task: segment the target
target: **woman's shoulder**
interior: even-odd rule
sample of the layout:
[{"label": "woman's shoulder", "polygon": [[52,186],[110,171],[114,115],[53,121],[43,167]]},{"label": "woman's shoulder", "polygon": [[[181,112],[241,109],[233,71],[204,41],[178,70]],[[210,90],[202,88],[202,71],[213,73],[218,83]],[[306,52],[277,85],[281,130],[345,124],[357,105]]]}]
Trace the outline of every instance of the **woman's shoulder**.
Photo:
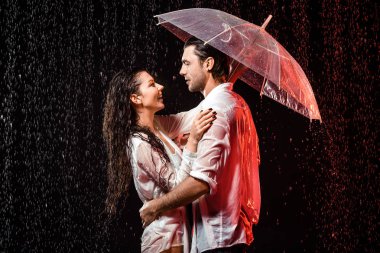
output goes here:
[{"label": "woman's shoulder", "polygon": [[136,149],[140,147],[144,147],[149,146],[151,145],[146,141],[148,139],[148,135],[145,133],[140,132],[132,135],[130,139],[130,142],[133,146]]}]

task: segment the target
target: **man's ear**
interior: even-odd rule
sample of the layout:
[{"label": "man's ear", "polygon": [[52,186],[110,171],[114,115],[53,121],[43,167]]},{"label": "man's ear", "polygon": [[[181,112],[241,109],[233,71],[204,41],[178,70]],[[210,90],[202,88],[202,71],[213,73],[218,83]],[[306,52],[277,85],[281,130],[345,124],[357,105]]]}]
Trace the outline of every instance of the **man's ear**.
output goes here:
[{"label": "man's ear", "polygon": [[130,96],[130,100],[133,101],[131,102],[137,105],[141,104],[141,98],[140,100],[139,95],[135,94],[133,94]]},{"label": "man's ear", "polygon": [[213,69],[214,63],[214,58],[212,57],[208,57],[204,62],[205,66],[208,71],[211,71]]}]

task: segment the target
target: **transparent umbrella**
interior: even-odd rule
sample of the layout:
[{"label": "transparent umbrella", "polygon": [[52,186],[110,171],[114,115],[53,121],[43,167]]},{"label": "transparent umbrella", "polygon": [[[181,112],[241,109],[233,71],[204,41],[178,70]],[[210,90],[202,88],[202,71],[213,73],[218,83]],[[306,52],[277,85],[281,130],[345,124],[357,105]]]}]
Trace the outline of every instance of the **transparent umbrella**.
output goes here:
[{"label": "transparent umbrella", "polygon": [[303,70],[297,62],[270,34],[265,31],[265,28],[271,18],[270,15],[262,26],[255,25],[237,17],[221,11],[213,9],[199,8],[191,8],[157,15],[159,23],[183,41],[185,41],[192,36],[196,37],[200,39],[224,53],[240,64],[245,66],[248,69],[240,75],[239,78],[260,92],[261,95],[265,95],[310,119],[316,119],[321,121],[320,113],[310,84]]}]

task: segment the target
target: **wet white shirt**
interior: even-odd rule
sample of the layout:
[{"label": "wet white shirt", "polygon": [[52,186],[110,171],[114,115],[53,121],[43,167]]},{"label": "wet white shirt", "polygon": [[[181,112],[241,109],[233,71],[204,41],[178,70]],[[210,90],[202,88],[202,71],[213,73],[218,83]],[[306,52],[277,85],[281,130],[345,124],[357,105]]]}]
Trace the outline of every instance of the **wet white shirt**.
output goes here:
[{"label": "wet white shirt", "polygon": [[[151,146],[148,142],[144,141],[138,137],[131,137],[132,149],[132,157],[133,179],[138,194],[140,198],[144,203],[148,201],[161,196],[170,190],[189,176],[190,169],[197,154],[187,151],[186,149],[182,152],[173,141],[168,138],[162,131],[161,133],[175,150],[173,154],[164,143],[165,149],[170,159],[170,163],[164,163],[157,152],[153,150]],[[141,240],[141,252],[153,252],[158,253],[174,246],[179,246],[184,245],[184,252],[188,252],[189,248],[187,234],[185,227],[186,222],[185,215],[185,209],[181,207],[161,214],[160,217],[145,228]]]},{"label": "wet white shirt", "polygon": [[232,84],[226,83],[215,87],[200,104],[192,110],[174,115],[155,117],[161,128],[172,135],[168,137],[173,138],[190,130],[194,116],[201,110],[211,108],[217,112],[217,118],[211,127],[204,135],[198,146],[197,157],[194,162],[190,175],[207,183],[210,188],[210,193],[193,202],[193,209],[194,221],[191,252],[201,252],[212,249],[230,246],[241,243],[250,244],[253,239],[252,226],[258,222],[261,201],[259,177],[259,155],[258,138],[249,107],[241,97],[232,91]]}]

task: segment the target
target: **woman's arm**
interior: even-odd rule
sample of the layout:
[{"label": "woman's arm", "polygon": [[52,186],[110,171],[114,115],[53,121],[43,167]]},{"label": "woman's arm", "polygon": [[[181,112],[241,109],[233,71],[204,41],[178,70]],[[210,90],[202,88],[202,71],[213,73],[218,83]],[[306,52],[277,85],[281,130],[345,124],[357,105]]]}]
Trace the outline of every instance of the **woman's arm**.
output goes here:
[{"label": "woman's arm", "polygon": [[169,138],[173,139],[180,135],[181,134],[185,133],[189,133],[192,126],[193,121],[197,114],[202,110],[200,105],[198,105],[198,106],[188,111],[175,114],[167,115],[156,115],[155,118],[155,122],[159,129],[169,136]]},{"label": "woman's arm", "polygon": [[137,164],[140,170],[144,170],[149,176],[165,190],[168,191],[188,177],[194,160],[196,159],[197,155],[196,155],[198,143],[202,138],[204,133],[209,129],[215,119],[216,119],[215,112],[210,110],[200,112],[196,115],[194,120],[193,120],[188,141],[184,150],[181,163],[179,168],[174,168],[172,164],[168,161],[165,161],[155,149],[146,141],[142,141],[137,148],[136,153]]}]

